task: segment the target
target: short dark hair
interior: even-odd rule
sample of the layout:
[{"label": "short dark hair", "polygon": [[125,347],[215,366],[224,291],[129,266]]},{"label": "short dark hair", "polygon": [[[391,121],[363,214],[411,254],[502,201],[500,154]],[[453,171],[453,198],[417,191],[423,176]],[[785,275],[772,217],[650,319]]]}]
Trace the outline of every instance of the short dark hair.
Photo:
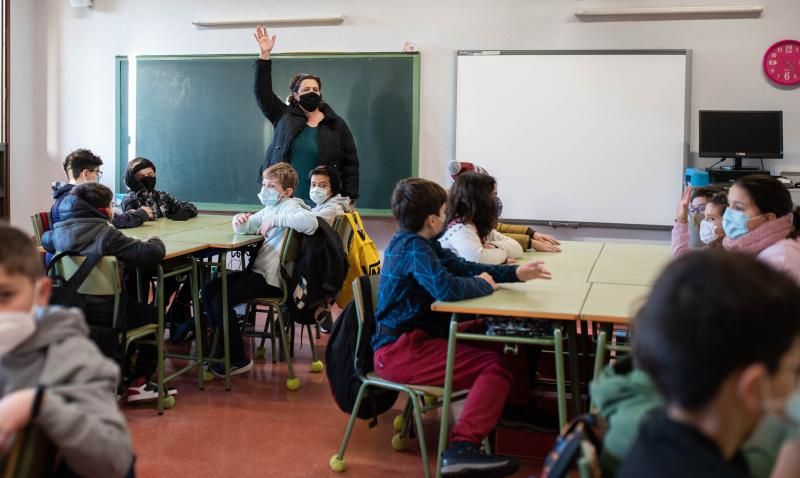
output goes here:
[{"label": "short dark hair", "polygon": [[727,208],[728,204],[728,198],[726,192],[722,192],[713,195],[709,200],[708,203],[716,205],[721,207],[723,211]]},{"label": "short dark hair", "polygon": [[41,254],[37,252],[36,248],[31,238],[20,230],[4,222],[0,222],[0,256],[0,266],[7,275],[23,275],[35,282],[43,273],[43,266]]},{"label": "short dark hair", "polygon": [[86,202],[91,206],[98,209],[103,208],[107,208],[112,201],[114,196],[112,191],[103,184],[90,182],[79,185],[72,189],[71,194]]},{"label": "short dark hair", "polygon": [[651,376],[668,404],[693,409],[704,406],[714,398],[722,382],[735,370],[757,363],[763,363],[771,373],[777,371],[780,360],[800,333],[800,287],[787,275],[748,255],[711,249],[688,254],[669,265],[654,284],[647,300],[636,316],[632,330],[633,354],[637,365]]},{"label": "short dark hair", "polygon": [[414,232],[418,232],[423,228],[426,218],[430,215],[438,215],[441,207],[447,201],[447,192],[437,183],[421,178],[406,178],[397,183],[393,192],[391,200],[391,205],[394,217],[401,228]]},{"label": "short dark hair", "polygon": [[716,194],[725,193],[725,189],[721,187],[715,186],[705,186],[705,187],[692,188],[691,200],[701,197],[708,199],[710,199]]},{"label": "short dark hair", "polygon": [[321,165],[316,167],[309,172],[308,178],[309,180],[315,175],[322,175],[328,177],[331,184],[332,195],[334,196],[341,193],[341,182],[340,177],[338,171],[334,168],[330,166],[325,165]]},{"label": "short dark hair", "polygon": [[496,226],[498,217],[497,202],[492,196],[496,181],[491,175],[468,171],[460,174],[456,177],[450,191],[447,210],[447,223],[454,221],[460,221],[472,223],[475,227],[480,238],[485,239]]},{"label": "short dark hair", "polygon": [[[321,96],[322,90],[322,83],[320,77],[312,74],[304,73],[299,73],[293,77],[290,81],[289,89],[293,93],[297,93],[303,81],[309,79],[316,81],[318,85]],[[289,95],[287,99],[290,104],[297,104],[297,100],[295,100],[293,95]],[[320,106],[321,109],[322,102]]]},{"label": "short dark hair", "polygon": [[794,229],[789,237],[796,238],[800,233],[800,208],[795,207],[789,191],[780,181],[773,177],[766,175],[750,175],[738,179],[733,186],[741,187],[747,192],[762,214],[772,213],[779,217],[792,213],[793,217]]},{"label": "short dark hair", "polygon": [[63,165],[64,172],[73,179],[77,179],[84,170],[92,170],[102,166],[103,162],[101,158],[94,154],[89,149],[77,149],[66,156]]}]

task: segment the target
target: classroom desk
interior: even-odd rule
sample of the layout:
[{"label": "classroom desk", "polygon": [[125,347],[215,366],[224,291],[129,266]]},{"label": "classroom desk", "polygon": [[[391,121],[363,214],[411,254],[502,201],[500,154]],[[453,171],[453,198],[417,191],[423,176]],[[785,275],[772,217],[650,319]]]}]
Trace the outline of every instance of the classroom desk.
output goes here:
[{"label": "classroom desk", "polygon": [[167,260],[189,255],[202,250],[207,249],[207,245],[203,243],[185,242],[170,240],[168,235],[163,241],[166,249],[166,253],[164,259]]},{"label": "classroom desk", "polygon": [[521,264],[533,260],[539,260],[544,261],[546,266],[553,274],[553,280],[586,282],[590,275],[604,247],[603,242],[561,241],[561,253],[553,253],[526,251],[522,259],[517,262]]},{"label": "classroom desk", "polygon": [[638,309],[644,302],[650,290],[649,286],[642,286],[615,284],[593,283],[581,311],[581,319],[600,323],[628,325]]},{"label": "classroom desk", "polygon": [[673,259],[670,246],[634,244],[606,243],[603,248],[589,278],[589,282],[615,284],[649,286],[653,283],[662,270]]},{"label": "classroom desk", "polygon": [[175,221],[167,219],[161,219],[154,221],[147,221],[139,227],[119,230],[128,237],[143,239],[150,236],[154,236],[162,238],[173,233],[206,228],[224,224],[229,224],[233,216],[223,215],[198,215],[197,217],[184,221]]}]

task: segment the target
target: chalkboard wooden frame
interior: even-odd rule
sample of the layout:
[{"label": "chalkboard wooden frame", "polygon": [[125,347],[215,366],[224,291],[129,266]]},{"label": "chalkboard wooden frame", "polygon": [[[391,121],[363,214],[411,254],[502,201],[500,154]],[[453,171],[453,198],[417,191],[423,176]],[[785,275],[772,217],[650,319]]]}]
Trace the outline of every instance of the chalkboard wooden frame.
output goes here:
[{"label": "chalkboard wooden frame", "polygon": [[[411,131],[410,171],[412,176],[418,176],[419,169],[420,62],[419,53],[372,52],[346,53],[334,53],[296,53],[274,54],[274,58],[315,59],[375,58],[412,58],[412,99],[410,107]],[[128,64],[129,56],[116,56],[115,61],[115,81],[116,85],[115,112],[115,139],[116,171],[115,184],[119,193],[127,191],[124,181],[124,172],[128,157],[128,144],[130,139],[127,135],[127,116]],[[256,55],[220,54],[222,55],[144,55],[135,57],[137,62],[171,60],[256,60]],[[254,202],[249,204],[213,202],[197,202],[197,207],[204,211],[225,211],[256,210],[261,207]],[[359,208],[360,214],[368,216],[391,216],[391,210],[387,208]],[[362,169],[361,183],[363,190],[364,178]],[[246,88],[252,88],[252,83],[247,83]],[[392,193],[389,189],[386,193],[387,197]],[[245,188],[251,185],[243,184]],[[255,185],[253,196],[255,199]],[[269,122],[264,118],[265,124]],[[253,103],[255,109],[255,97]],[[364,159],[360,158],[363,164]]]}]

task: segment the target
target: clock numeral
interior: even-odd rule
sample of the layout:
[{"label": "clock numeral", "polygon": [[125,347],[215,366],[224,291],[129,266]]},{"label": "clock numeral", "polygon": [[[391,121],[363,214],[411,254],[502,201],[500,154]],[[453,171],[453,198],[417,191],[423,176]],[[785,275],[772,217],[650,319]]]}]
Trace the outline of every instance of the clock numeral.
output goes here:
[{"label": "clock numeral", "polygon": [[778,56],[776,52],[774,52],[770,54],[770,57],[774,58],[778,58],[776,57]]},{"label": "clock numeral", "polygon": [[791,53],[793,48],[791,45],[787,45],[786,48],[786,53]]},{"label": "clock numeral", "polygon": [[784,80],[789,81],[791,77],[791,73],[789,72],[785,72],[784,75]]},{"label": "clock numeral", "polygon": [[770,73],[775,73],[775,69],[773,68],[771,68],[769,69]]}]

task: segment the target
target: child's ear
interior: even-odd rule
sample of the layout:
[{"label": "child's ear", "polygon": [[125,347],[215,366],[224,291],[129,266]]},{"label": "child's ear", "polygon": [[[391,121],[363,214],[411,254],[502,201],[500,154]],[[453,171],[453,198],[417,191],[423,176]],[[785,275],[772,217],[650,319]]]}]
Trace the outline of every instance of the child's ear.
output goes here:
[{"label": "child's ear", "polygon": [[52,292],[52,281],[50,277],[45,276],[38,279],[36,284],[38,288],[37,305],[43,307],[47,306],[49,302]]},{"label": "child's ear", "polygon": [[735,380],[735,388],[737,395],[748,411],[755,413],[761,412],[766,398],[764,395],[764,381],[769,379],[769,375],[765,365],[760,363],[756,363],[746,367],[740,372]]},{"label": "child's ear", "polygon": [[285,192],[287,196],[285,197],[293,197],[294,193],[294,188],[287,188],[286,187]]}]

